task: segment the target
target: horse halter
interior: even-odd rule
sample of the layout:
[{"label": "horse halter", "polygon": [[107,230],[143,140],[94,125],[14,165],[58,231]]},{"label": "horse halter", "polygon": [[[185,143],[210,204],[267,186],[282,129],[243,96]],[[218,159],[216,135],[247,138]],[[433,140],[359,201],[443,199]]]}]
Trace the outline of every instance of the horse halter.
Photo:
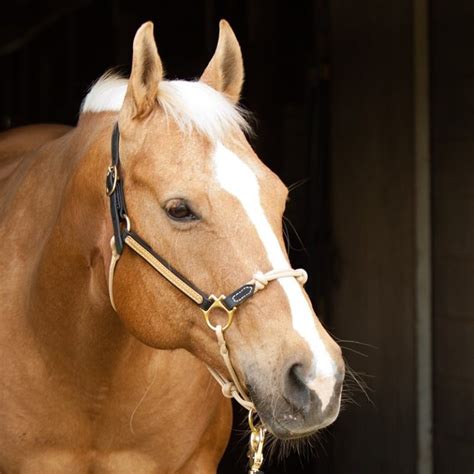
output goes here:
[{"label": "horse halter", "polygon": [[[252,416],[257,413],[254,405],[240,381],[233,367],[223,333],[231,326],[237,308],[260,290],[264,289],[270,281],[278,279],[291,277],[295,278],[303,285],[307,279],[307,272],[302,269],[294,269],[272,270],[266,273],[257,272],[252,279],[228,295],[215,296],[202,291],[175,269],[135,232],[131,230],[131,222],[127,214],[123,184],[123,179],[120,175],[120,154],[119,150],[120,134],[117,122],[113,128],[111,149],[112,161],[108,169],[106,177],[106,193],[109,198],[111,215],[114,235],[111,239],[112,256],[109,271],[109,294],[112,307],[116,310],[113,295],[113,281],[116,265],[126,245],[144,260],[173,286],[179,290],[191,300],[200,308],[208,327],[216,333],[219,349],[231,378],[232,382],[213,369],[208,367],[211,374],[221,386],[223,395],[228,398],[233,398],[240,404],[249,411],[249,426],[251,430],[250,449],[250,455],[251,467],[249,473],[258,473],[263,460],[262,450],[266,431],[262,424],[255,426]],[[227,320],[224,325],[213,324],[210,316],[214,309],[221,309],[227,314]]]}]

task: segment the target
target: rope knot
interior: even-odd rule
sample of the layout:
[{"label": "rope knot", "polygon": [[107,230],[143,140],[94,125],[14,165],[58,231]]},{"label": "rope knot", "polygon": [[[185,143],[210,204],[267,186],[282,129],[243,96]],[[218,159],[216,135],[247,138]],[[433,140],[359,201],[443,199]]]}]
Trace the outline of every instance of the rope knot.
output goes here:
[{"label": "rope knot", "polygon": [[295,277],[300,284],[303,285],[307,282],[308,278],[308,276],[307,271],[301,268],[296,270],[298,273]]},{"label": "rope knot", "polygon": [[253,275],[253,279],[255,284],[256,291],[262,290],[263,289],[267,286],[269,281],[267,277],[263,272],[259,271]]},{"label": "rope knot", "polygon": [[226,345],[224,344],[222,345],[220,345],[220,354],[223,356],[227,356],[228,354],[228,350]]},{"label": "rope knot", "polygon": [[227,398],[233,398],[233,394],[235,390],[235,388],[232,382],[228,381],[222,385],[222,394]]}]

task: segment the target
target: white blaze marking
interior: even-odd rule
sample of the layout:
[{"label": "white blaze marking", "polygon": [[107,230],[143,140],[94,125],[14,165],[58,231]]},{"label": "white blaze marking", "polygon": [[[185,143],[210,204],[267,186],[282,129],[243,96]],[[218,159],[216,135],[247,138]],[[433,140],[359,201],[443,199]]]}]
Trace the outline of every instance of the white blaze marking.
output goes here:
[{"label": "white blaze marking", "polygon": [[[256,176],[252,169],[236,155],[220,143],[217,143],[214,155],[214,163],[216,176],[221,187],[238,199],[256,230],[267,253],[269,261],[274,269],[282,269],[291,268],[287,259],[271,226],[266,217],[260,201],[260,187]],[[313,363],[315,367],[315,379],[307,382],[309,387],[317,392],[322,404],[322,411],[327,406],[334,390],[336,366],[329,354],[316,328],[312,310],[306,299],[300,286],[295,278],[283,278],[278,280],[288,299],[291,311],[293,327],[308,344],[313,354]]]}]

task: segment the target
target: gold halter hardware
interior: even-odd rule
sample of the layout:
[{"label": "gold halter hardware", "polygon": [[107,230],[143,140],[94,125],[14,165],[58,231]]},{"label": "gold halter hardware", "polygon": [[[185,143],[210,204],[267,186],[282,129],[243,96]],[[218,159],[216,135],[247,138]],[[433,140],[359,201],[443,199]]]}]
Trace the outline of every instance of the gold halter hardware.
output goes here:
[{"label": "gold halter hardware", "polygon": [[266,429],[260,424],[256,427],[253,418],[254,414],[255,414],[253,410],[249,410],[248,418],[248,422],[251,433],[250,437],[248,457],[249,457],[250,465],[249,474],[254,474],[261,473],[260,468],[263,463],[263,450],[265,439]]},{"label": "gold halter hardware", "polygon": [[109,176],[112,172],[114,178],[112,186],[113,187],[109,190],[106,186],[106,195],[110,197],[114,192],[116,188],[118,180],[119,180],[118,170],[116,165],[112,165],[108,167],[107,176]]},{"label": "gold halter hardware", "polygon": [[217,298],[216,296],[210,294],[209,299],[213,301],[212,305],[206,310],[201,308],[206,322],[209,328],[215,332],[218,326],[213,325],[210,319],[210,313],[215,309],[222,309],[227,315],[227,321],[225,325],[222,325],[222,331],[224,331],[232,324],[233,318],[236,308],[236,307],[230,310],[222,303],[225,298],[224,294]]}]

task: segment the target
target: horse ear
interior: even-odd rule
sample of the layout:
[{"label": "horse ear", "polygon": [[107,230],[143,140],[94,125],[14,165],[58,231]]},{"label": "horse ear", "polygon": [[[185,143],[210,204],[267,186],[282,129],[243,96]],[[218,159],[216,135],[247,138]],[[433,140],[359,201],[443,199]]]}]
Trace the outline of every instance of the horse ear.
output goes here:
[{"label": "horse ear", "polygon": [[203,82],[226,95],[233,103],[238,103],[244,79],[244,70],[241,49],[236,37],[232,29],[227,21],[221,20],[219,24],[219,37],[215,53],[200,79]]},{"label": "horse ear", "polygon": [[154,38],[152,22],[146,22],[138,29],[133,42],[133,54],[131,74],[128,83],[127,92],[125,97],[123,109],[126,115],[133,119],[138,119],[143,118],[150,114],[156,104],[158,91],[158,85],[163,76],[163,69]]}]

